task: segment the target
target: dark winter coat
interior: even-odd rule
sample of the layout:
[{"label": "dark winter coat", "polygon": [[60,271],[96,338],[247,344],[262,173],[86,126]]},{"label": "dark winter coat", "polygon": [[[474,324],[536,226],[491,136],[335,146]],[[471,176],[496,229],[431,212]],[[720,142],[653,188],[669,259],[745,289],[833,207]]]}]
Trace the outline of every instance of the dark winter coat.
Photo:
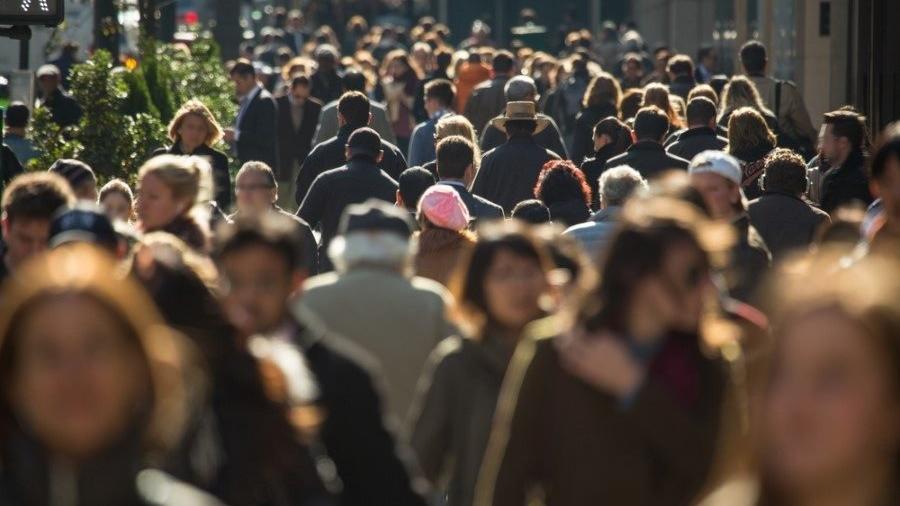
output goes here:
[{"label": "dark winter coat", "polygon": [[219,208],[227,211],[231,207],[233,200],[233,190],[230,176],[228,156],[222,152],[203,144],[192,153],[184,153],[181,148],[178,141],[170,147],[158,149],[152,153],[152,157],[166,154],[184,156],[199,156],[207,159],[212,167],[212,175],[215,188],[215,200]]},{"label": "dark winter coat", "polygon": [[749,217],[745,214],[735,221],[736,241],[732,249],[725,275],[728,290],[730,295],[741,302],[752,303],[758,288],[768,272],[771,262],[772,256],[764,240],[757,230],[751,225]]},{"label": "dark winter coat", "polygon": [[[533,136],[536,143],[541,146],[553,152],[563,159],[567,158],[568,154],[562,139],[560,131],[556,123],[551,117],[541,113],[537,113],[538,117],[547,119],[550,123],[547,127]],[[507,135],[488,122],[480,138],[480,144],[481,150],[485,153],[505,143],[507,139]]]},{"label": "dark winter coat", "polygon": [[822,179],[821,190],[821,206],[824,211],[831,213],[843,205],[858,201],[867,206],[873,201],[869,188],[869,181],[865,171],[865,156],[859,152],[855,152],[848,157],[844,164],[827,172]]},{"label": "dark winter coat", "polygon": [[39,106],[47,108],[51,113],[53,122],[62,127],[66,127],[76,125],[81,119],[83,112],[81,107],[71,95],[60,88],[54,91],[49,97],[43,98],[39,101]]},{"label": "dark winter coat", "polygon": [[505,218],[504,211],[500,206],[481,197],[473,194],[461,183],[445,181],[438,182],[449,186],[455,190],[466,206],[471,218],[476,222],[483,220],[485,221]]},{"label": "dark winter coat", "polygon": [[292,182],[296,169],[305,159],[312,147],[312,140],[318,124],[322,103],[316,99],[310,98],[304,103],[301,123],[299,129],[294,128],[292,116],[292,103],[288,96],[282,96],[277,99],[278,105],[279,166],[272,169],[276,171],[276,177],[279,182]]},{"label": "dark winter coat", "polygon": [[190,215],[183,215],[176,218],[158,231],[166,232],[180,239],[190,247],[196,251],[205,254],[209,251],[210,244],[209,232],[204,226],[200,224]]},{"label": "dark winter coat", "polygon": [[765,242],[772,255],[773,260],[779,260],[792,251],[801,251],[807,248],[812,243],[816,233],[823,224],[831,221],[828,214],[821,210],[816,208],[797,196],[778,192],[766,192],[759,198],[750,202],[748,211],[752,225],[759,233]]},{"label": "dark winter coat", "polygon": [[599,179],[606,168],[607,161],[611,158],[622,154],[616,145],[608,144],[595,152],[593,157],[585,159],[581,165],[580,168],[592,191],[592,201],[591,205],[592,209],[597,210],[600,208]]},{"label": "dark winter coat", "polygon": [[560,202],[556,202],[548,205],[550,212],[552,222],[563,226],[567,228],[579,224],[586,222],[591,216],[590,209],[583,199],[578,198]]},{"label": "dark winter coat", "polygon": [[251,161],[262,161],[274,169],[278,167],[277,159],[278,155],[277,116],[277,103],[270,93],[263,88],[250,102],[237,127],[240,133],[236,145],[237,156],[242,164]]},{"label": "dark winter coat", "polygon": [[639,172],[644,178],[650,179],[663,172],[674,169],[687,170],[689,161],[674,155],[667,153],[661,144],[654,141],[642,140],[635,143],[622,154],[608,160],[605,168],[612,168],[622,165],[630,166]]},{"label": "dark winter coat", "polygon": [[505,144],[488,152],[483,156],[478,174],[473,184],[472,192],[502,207],[507,215],[511,213],[516,204],[524,200],[533,198],[533,191],[542,167],[547,161],[559,159],[556,154],[538,145],[531,136],[517,136],[509,139]]},{"label": "dark winter coat", "polygon": [[506,84],[510,77],[504,75],[495,77],[476,86],[473,90],[466,103],[463,114],[472,124],[479,135],[483,132],[490,120],[503,112],[506,102],[506,98],[504,90]]},{"label": "dark winter coat", "polygon": [[618,113],[617,108],[612,104],[601,104],[582,109],[578,114],[575,119],[573,134],[571,159],[576,165],[580,165],[586,157],[593,153],[594,149],[593,136],[594,127],[599,122],[607,117],[617,117]]},{"label": "dark winter coat", "polygon": [[728,143],[728,139],[718,135],[715,129],[708,127],[697,127],[686,130],[679,134],[676,141],[666,147],[666,151],[670,154],[684,159],[690,161],[699,153],[707,150],[715,150],[719,151],[724,150]]}]

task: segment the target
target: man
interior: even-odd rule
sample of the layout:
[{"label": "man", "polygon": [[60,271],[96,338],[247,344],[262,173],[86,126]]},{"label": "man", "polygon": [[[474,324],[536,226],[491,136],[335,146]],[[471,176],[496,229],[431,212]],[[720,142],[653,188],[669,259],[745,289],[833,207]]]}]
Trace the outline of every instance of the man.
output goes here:
[{"label": "man", "polygon": [[501,50],[494,55],[492,62],[493,78],[476,86],[467,101],[464,112],[465,117],[470,121],[478,134],[482,132],[490,120],[502,112],[506,101],[504,91],[506,82],[511,78],[515,64],[514,57],[509,51]]},{"label": "man", "polygon": [[398,187],[395,204],[399,207],[407,210],[415,220],[416,213],[419,201],[424,193],[432,186],[436,184],[435,175],[421,167],[411,167],[403,172],[398,179]]},{"label": "man", "polygon": [[[316,146],[302,163],[296,180],[295,201],[299,206],[317,177],[327,171],[344,165],[347,160],[345,155],[348,140],[353,132],[371,124],[372,118],[369,99],[361,92],[347,92],[341,98],[338,105],[338,117],[340,128],[337,136]],[[383,154],[377,162],[378,168],[382,169],[390,177],[396,179],[408,166],[399,148],[379,137],[381,150]]]},{"label": "man", "polygon": [[752,303],[758,288],[765,276],[771,263],[771,255],[763,239],[750,222],[747,212],[746,200],[741,190],[742,174],[739,161],[730,155],[719,151],[706,151],[697,155],[691,162],[688,171],[691,178],[691,183],[702,196],[707,209],[712,218],[732,225],[736,234],[736,239],[724,274],[730,295],[741,302]]},{"label": "man", "polygon": [[627,53],[622,61],[620,83],[622,90],[626,90],[632,88],[641,88],[644,77],[644,69],[640,55],[636,53]]},{"label": "man", "polygon": [[289,299],[300,296],[302,286],[307,274],[301,259],[302,239],[296,222],[274,213],[240,217],[233,226],[223,228],[218,240],[215,255],[222,279],[224,308],[228,318],[248,344],[270,377],[278,376],[284,391],[282,395],[291,412],[309,416],[316,426],[310,435],[321,448],[317,460],[318,465],[333,465],[330,476],[322,476],[325,480],[341,484],[339,505],[395,505],[424,506],[425,502],[413,489],[412,474],[397,450],[395,440],[385,425],[378,387],[380,379],[373,370],[373,360],[361,350],[325,329],[315,319],[289,309]]},{"label": "man", "polygon": [[337,65],[340,58],[340,54],[336,48],[329,44],[322,44],[315,50],[315,56],[317,64],[317,68],[311,77],[311,95],[323,103],[328,103],[339,98],[342,93],[341,77],[337,70]]},{"label": "man", "polygon": [[[533,102],[537,104],[538,98],[537,88],[533,78],[526,76],[517,76],[510,79],[506,84],[504,90],[507,102]],[[536,117],[546,119],[549,123],[548,127],[535,134],[535,143],[555,153],[561,158],[566,159],[568,155],[559,128],[554,120],[546,114],[538,113]],[[492,124],[488,123],[481,135],[480,142],[482,151],[486,152],[503,144],[506,140],[506,135]]]},{"label": "man", "polygon": [[76,199],[66,181],[56,174],[41,172],[35,172],[22,175],[13,180],[4,190],[2,202],[2,215],[0,219],[3,240],[0,244],[0,282],[7,277],[30,258],[44,251],[47,247],[51,221],[58,210],[74,204]]},{"label": "man", "polygon": [[242,164],[251,161],[261,161],[273,167],[277,166],[277,105],[275,99],[258,83],[255,68],[251,62],[241,59],[236,62],[230,70],[230,77],[234,84],[239,101],[239,109],[233,128],[225,129],[224,140],[235,148],[237,157]]},{"label": "man", "polygon": [[92,168],[85,163],[74,159],[60,159],[55,161],[47,171],[59,175],[67,181],[77,200],[81,201],[96,202],[98,194],[97,191],[97,178]]},{"label": "man", "polygon": [[291,80],[289,93],[277,99],[278,111],[279,160],[280,166],[277,177],[280,187],[278,200],[280,205],[294,207],[295,185],[301,163],[305,160],[311,149],[313,137],[322,107],[322,102],[310,97],[310,81],[306,75],[298,75]]},{"label": "man", "polygon": [[[313,141],[313,147],[336,136],[340,127],[338,123],[338,99],[326,104],[322,110],[319,121]],[[396,146],[397,140],[387,116],[385,105],[376,101],[370,101],[370,107],[373,118],[371,126],[384,140]],[[341,79],[342,87],[342,93],[354,92],[366,93],[366,78],[362,73],[356,70],[348,70]]]},{"label": "man", "polygon": [[59,69],[61,78],[61,84],[64,89],[69,89],[71,74],[71,70],[74,65],[81,63],[78,59],[78,53],[80,49],[78,43],[72,41],[68,41],[63,44],[60,56],[54,60],[50,62]]},{"label": "man", "polygon": [[40,67],[36,74],[41,95],[37,103],[38,107],[45,107],[50,111],[54,122],[62,128],[75,125],[81,120],[82,112],[81,108],[73,97],[62,89],[60,71],[56,66],[48,64]]},{"label": "man", "polygon": [[[453,55],[448,49],[442,48],[434,50],[434,56],[435,68],[430,72],[421,80],[417,89],[415,101],[413,107],[413,112],[417,118],[422,118],[422,122],[430,116],[425,107],[425,86],[436,79],[445,79],[450,80],[450,67],[453,62]],[[454,87],[454,93],[457,88]],[[454,96],[454,100],[458,97]]]},{"label": "man", "polygon": [[247,162],[238,172],[235,182],[235,194],[237,205],[237,211],[229,217],[229,221],[237,220],[244,216],[260,214],[266,212],[273,212],[289,218],[297,222],[303,241],[303,257],[307,263],[304,268],[308,273],[315,274],[318,269],[318,260],[317,241],[308,224],[300,218],[285,211],[276,204],[279,192],[279,184],[271,168],[262,162]]},{"label": "man", "polygon": [[369,128],[360,128],[350,135],[345,148],[346,165],[324,172],[315,179],[299,209],[297,215],[304,220],[313,228],[321,228],[320,251],[320,272],[326,272],[332,269],[326,253],[332,239],[336,236],[341,216],[348,205],[362,202],[374,198],[391,203],[395,201],[398,188],[396,181],[386,174],[378,165],[384,158],[384,144],[375,132]]},{"label": "man", "polygon": [[880,224],[869,244],[870,249],[892,256],[896,256],[898,243],[900,243],[900,123],[895,122],[887,126],[883,132],[877,149],[872,157],[871,170],[871,182],[872,194],[878,197],[881,211],[869,211],[877,213],[874,222]]},{"label": "man", "polygon": [[587,253],[594,259],[598,258],[611,237],[618,221],[619,215],[627,200],[636,192],[640,190],[646,190],[648,186],[646,180],[633,168],[626,166],[619,166],[606,171],[599,177],[600,210],[592,216],[588,222],[573,226],[566,230],[565,234],[573,237],[581,243]]},{"label": "man", "polygon": [[404,418],[413,399],[417,382],[428,356],[438,343],[453,332],[444,315],[449,297],[439,283],[430,280],[407,276],[415,252],[410,243],[412,224],[405,210],[374,200],[349,207],[341,222],[341,235],[329,253],[337,271],[309,279],[304,286],[305,295],[299,304],[323,321],[328,328],[352,340],[377,358],[386,374],[389,411]]},{"label": "man", "polygon": [[868,206],[872,201],[868,178],[865,171],[865,158],[866,130],[864,118],[856,112],[844,110],[825,113],[821,133],[821,153],[831,169],[820,175],[819,188],[820,204],[824,211],[831,213],[843,205],[858,202]]},{"label": "man", "polygon": [[812,206],[803,199],[808,185],[805,162],[801,156],[788,149],[779,148],[770,153],[765,160],[764,172],[760,179],[760,185],[764,192],[762,196],[750,202],[748,211],[752,225],[756,228],[771,251],[773,260],[783,259],[790,252],[806,250],[813,241],[816,233],[824,223],[830,222],[829,214]]},{"label": "man", "polygon": [[48,247],[52,249],[75,243],[89,243],[104,249],[118,260],[124,260],[129,252],[129,245],[116,231],[114,226],[102,208],[95,203],[82,201],[77,203],[72,207],[60,209],[53,218],[48,236]]},{"label": "man", "polygon": [[716,128],[717,109],[715,103],[706,97],[695,97],[687,104],[687,115],[688,129],[681,132],[673,143],[669,144],[666,150],[669,154],[685,159],[690,160],[702,151],[713,150],[724,150],[728,143],[727,139],[718,135]]},{"label": "man", "polygon": [[4,116],[5,132],[3,138],[3,142],[10,148],[21,165],[26,166],[29,161],[39,156],[40,152],[35,148],[33,142],[26,137],[27,129],[30,117],[30,112],[27,106],[20,102],[12,102],[6,110]]},{"label": "man", "polygon": [[435,147],[434,140],[437,122],[442,118],[453,113],[451,108],[455,95],[455,87],[448,79],[436,79],[429,82],[425,87],[424,96],[424,106],[428,116],[427,120],[417,125],[412,133],[408,153],[408,165],[413,166],[421,166],[435,159]]},{"label": "man", "polygon": [[706,84],[710,82],[715,72],[717,60],[716,52],[712,46],[704,45],[699,48],[697,56],[697,65],[695,73],[695,80],[701,84]]},{"label": "man", "polygon": [[285,30],[285,41],[294,54],[301,54],[304,45],[311,36],[309,31],[305,26],[305,20],[301,11],[298,9],[289,11],[287,26]]},{"label": "man", "polygon": [[471,193],[469,189],[475,177],[475,147],[467,138],[460,136],[451,136],[439,141],[437,148],[437,172],[440,184],[448,185],[458,193],[475,223],[481,220],[505,219],[504,210],[500,206],[486,199]]},{"label": "man", "polygon": [[486,153],[482,158],[481,166],[473,183],[472,192],[499,205],[509,214],[520,201],[533,198],[535,185],[543,165],[548,161],[560,159],[556,154],[538,145],[534,139],[534,135],[547,127],[550,121],[537,117],[535,102],[508,102],[505,115],[492,120],[492,124],[508,135],[506,143]]},{"label": "man", "polygon": [[667,64],[666,71],[668,75],[670,83],[670,92],[686,100],[690,92],[697,84],[694,75],[694,65],[689,56],[682,54],[678,54],[670,58]]},{"label": "man", "polygon": [[662,143],[669,128],[669,119],[663,111],[654,106],[648,106],[639,110],[634,122],[634,132],[636,140],[624,153],[608,160],[606,164],[606,169],[622,165],[627,165],[639,171],[643,177],[649,180],[668,170],[677,169],[687,169],[689,163],[686,159],[667,153],[663,147]]},{"label": "man", "polygon": [[778,124],[780,145],[809,154],[811,154],[816,138],[816,132],[812,124],[801,94],[794,83],[787,81],[781,81],[765,75],[768,61],[766,48],[760,41],[750,40],[742,46],[740,52],[740,58],[744,71],[755,85],[764,103],[776,115]]}]

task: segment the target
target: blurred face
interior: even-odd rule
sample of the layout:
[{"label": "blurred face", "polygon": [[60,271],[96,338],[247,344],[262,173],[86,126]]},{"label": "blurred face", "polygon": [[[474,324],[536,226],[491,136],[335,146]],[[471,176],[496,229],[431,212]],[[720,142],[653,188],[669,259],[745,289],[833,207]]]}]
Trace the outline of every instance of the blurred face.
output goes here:
[{"label": "blurred face", "polygon": [[96,202],[97,198],[97,191],[96,182],[92,180],[88,180],[77,187],[74,190],[75,195],[78,200],[83,200],[91,202]]},{"label": "blurred face", "polygon": [[399,60],[395,59],[389,64],[388,69],[388,74],[395,78],[401,78],[406,72],[407,66]]},{"label": "blurred face", "polygon": [[310,87],[302,85],[297,85],[299,86],[294,86],[291,90],[291,94],[294,101],[301,104],[305,102],[309,98],[310,94]]},{"label": "blurred face", "polygon": [[671,53],[667,51],[660,51],[656,56],[655,64],[657,71],[664,71],[670,58],[671,58]]},{"label": "blurred face", "polygon": [[264,246],[249,246],[228,254],[221,263],[220,270],[223,278],[224,294],[224,306],[229,320],[246,337],[259,333],[267,333],[277,329],[285,321],[288,298],[298,290],[303,280],[303,275],[290,273],[283,258],[276,252]]},{"label": "blurred face", "polygon": [[540,265],[535,260],[518,255],[508,250],[500,250],[496,255],[487,273],[484,285],[484,289],[488,311],[496,323],[508,329],[520,330],[530,322],[541,316],[539,301],[541,295],[545,293],[548,287],[547,279]]},{"label": "blurred face", "polygon": [[691,175],[692,184],[701,194],[714,219],[730,220],[736,216],[735,206],[740,200],[740,188],[732,182],[716,174],[710,173],[699,173]]},{"label": "blurred face", "polygon": [[101,305],[87,297],[70,295],[51,299],[35,308],[24,318],[18,337],[19,341],[9,393],[16,414],[36,437],[53,452],[76,458],[86,457],[96,453],[121,436],[135,417],[149,390],[149,377],[141,354],[119,322]]},{"label": "blurred face", "polygon": [[256,80],[255,76],[244,76],[237,74],[231,75],[231,79],[234,84],[237,97],[242,97],[248,94],[256,85]]},{"label": "blurred face", "polygon": [[703,60],[703,64],[708,70],[712,70],[715,68],[717,61],[717,56],[715,51],[710,51]]},{"label": "blurred face", "polygon": [[16,267],[31,257],[46,250],[49,237],[50,220],[21,218],[11,222],[5,219],[3,221],[3,236],[7,250],[5,260],[10,267]]},{"label": "blurred face", "polygon": [[626,77],[630,79],[635,79],[641,76],[642,70],[640,63],[635,61],[626,61],[623,66],[623,72]]},{"label": "blurred face", "polygon": [[44,95],[48,95],[58,89],[60,82],[59,78],[53,75],[41,77],[38,81],[39,85]]},{"label": "blurred face", "polygon": [[177,133],[179,140],[183,147],[192,150],[206,143],[209,134],[209,130],[206,121],[200,116],[196,114],[188,114],[183,119]]},{"label": "blurred face", "polygon": [[146,175],[139,183],[139,189],[137,203],[137,214],[144,232],[163,228],[177,218],[188,211],[188,204],[175,198],[172,190],[157,177],[151,173]]},{"label": "blurred face", "polygon": [[100,201],[100,203],[107,215],[112,220],[120,220],[128,223],[131,219],[132,213],[132,208],[131,204],[127,198],[118,192],[112,192],[105,195],[104,199]]},{"label": "blurred face", "polygon": [[789,493],[796,494],[811,491],[839,480],[891,466],[897,455],[900,412],[891,378],[895,376],[870,338],[858,324],[837,310],[825,309],[809,313],[790,322],[778,338],[779,345],[764,406],[763,426],[767,464],[775,479]]},{"label": "blurred face", "polygon": [[238,208],[242,213],[256,213],[271,210],[273,204],[277,197],[277,191],[270,184],[266,177],[260,173],[248,171],[240,174],[236,181],[236,193]]},{"label": "blurred face", "polygon": [[847,138],[843,137],[835,137],[833,131],[833,125],[823,124],[820,130],[820,151],[827,161],[833,165],[842,163],[850,153],[851,147]]},{"label": "blurred face", "polygon": [[873,194],[880,198],[884,206],[885,217],[888,225],[895,228],[900,227],[900,160],[896,157],[890,157],[887,161],[884,171],[879,179],[872,182]]}]

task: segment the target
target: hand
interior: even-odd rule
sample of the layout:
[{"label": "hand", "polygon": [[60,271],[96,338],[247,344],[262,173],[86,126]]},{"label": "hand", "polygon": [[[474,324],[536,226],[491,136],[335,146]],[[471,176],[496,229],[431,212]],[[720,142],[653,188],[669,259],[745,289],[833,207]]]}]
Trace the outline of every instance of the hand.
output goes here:
[{"label": "hand", "polygon": [[617,336],[606,332],[589,335],[582,329],[577,329],[557,338],[557,346],[564,369],[597,389],[610,394],[621,400],[633,394],[644,381],[645,372],[644,367],[633,358],[626,346]]},{"label": "hand", "polygon": [[233,144],[235,141],[235,130],[232,128],[225,128],[223,134],[223,138],[226,143]]}]

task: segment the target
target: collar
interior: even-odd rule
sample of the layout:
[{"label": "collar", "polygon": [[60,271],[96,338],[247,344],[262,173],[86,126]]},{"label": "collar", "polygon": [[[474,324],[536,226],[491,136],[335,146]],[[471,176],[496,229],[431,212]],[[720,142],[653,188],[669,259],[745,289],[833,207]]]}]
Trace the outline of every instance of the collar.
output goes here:
[{"label": "collar", "polygon": [[642,140],[635,142],[632,146],[628,148],[628,151],[637,150],[641,150],[664,151],[663,146],[658,142],[650,140]]},{"label": "collar", "polygon": [[467,186],[464,182],[460,180],[450,179],[441,180],[437,183],[456,187],[463,189],[468,190]]},{"label": "collar", "polygon": [[690,128],[679,134],[679,139],[689,136],[698,136],[702,135],[717,136],[717,133],[715,129],[707,126],[700,127],[696,127]]},{"label": "collar", "polygon": [[257,97],[262,91],[262,87],[257,83],[254,88],[250,90],[247,94],[241,97],[240,100],[242,103],[245,99],[249,103]]}]

